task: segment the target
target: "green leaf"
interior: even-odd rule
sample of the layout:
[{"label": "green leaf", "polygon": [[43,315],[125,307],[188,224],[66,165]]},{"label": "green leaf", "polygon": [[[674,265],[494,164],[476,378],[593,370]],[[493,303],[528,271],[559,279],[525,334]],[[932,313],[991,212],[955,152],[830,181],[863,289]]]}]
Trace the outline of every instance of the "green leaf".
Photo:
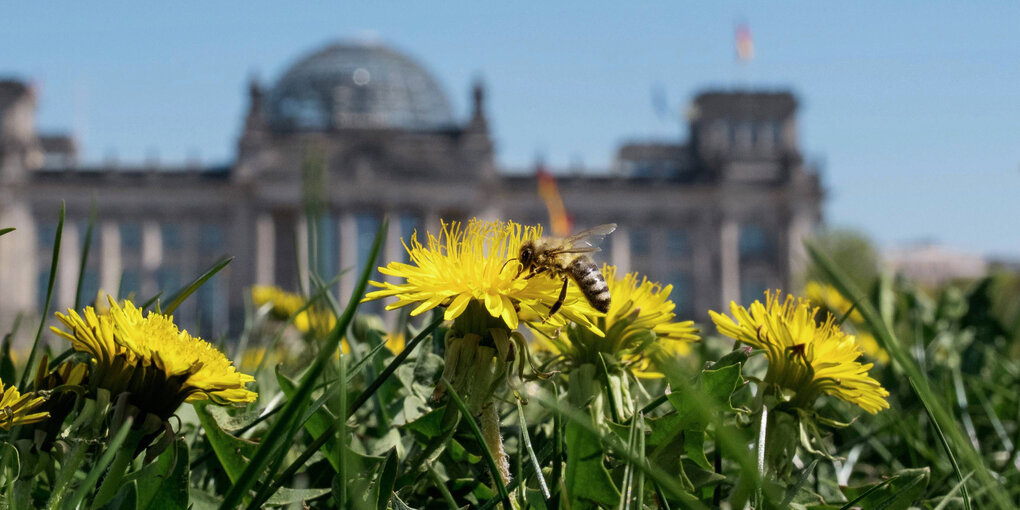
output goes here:
[{"label": "green leaf", "polygon": [[202,285],[230,263],[234,258],[225,256],[216,262],[206,271],[193,281],[180,289],[168,298],[168,304],[162,309],[162,313],[166,315],[171,315],[176,308]]},{"label": "green leaf", "polygon": [[244,471],[249,459],[253,457],[259,445],[257,444],[234,436],[226,432],[216,421],[207,408],[211,404],[200,402],[192,404],[205,433],[229,479],[236,483]]},{"label": "green leaf", "polygon": [[476,464],[482,460],[481,456],[475,455],[467,451],[463,445],[455,439],[451,438],[447,445],[447,451],[453,460],[459,462],[466,462],[470,464]]},{"label": "green leaf", "polygon": [[853,506],[878,510],[899,510],[908,508],[923,495],[929,481],[930,475],[930,468],[917,468],[900,471],[885,481],[857,487],[843,489],[844,496],[851,500]]},{"label": "green leaf", "polygon": [[266,502],[267,505],[280,506],[284,506],[311,500],[316,499],[330,493],[332,489],[326,488],[296,489],[283,487],[278,489]]},{"label": "green leaf", "polygon": [[79,271],[75,294],[74,309],[77,310],[81,308],[81,295],[87,263],[91,245],[96,217],[96,205],[94,197],[91,207],[89,220],[82,248]]},{"label": "green leaf", "polygon": [[402,428],[418,435],[425,440],[431,439],[444,433],[443,424],[443,418],[446,411],[446,407],[442,407],[433,410],[413,421],[402,426]]},{"label": "green leaf", "polygon": [[96,486],[100,478],[109,466],[126,441],[132,429],[133,418],[127,417],[116,435],[107,445],[99,461],[95,463],[69,501],[69,507],[74,508],[78,508],[90,490]]},{"label": "green leaf", "polygon": [[[900,369],[912,389],[924,407],[933,428],[959,481],[963,481],[965,477],[957,459],[959,457],[975,475],[979,486],[987,488],[988,495],[1001,509],[1015,506],[1003,485],[992,475],[991,470],[964,435],[950,409],[929,386],[928,379],[907,349],[898,339],[886,320],[888,316],[882,315],[849,278],[832,260],[815,245],[806,243],[808,251],[813,261],[823,272],[836,289],[854,304],[865,320],[880,346],[888,352],[896,367]],[[970,508],[970,496],[965,482],[961,487],[965,508]]]},{"label": "green leaf", "polygon": [[[220,508],[233,510],[249,492],[259,478],[259,474],[267,467],[275,462],[274,456],[282,449],[285,454],[288,448],[281,448],[285,439],[289,437],[300,415],[307,406],[313,390],[325,368],[339,348],[341,339],[353,319],[368,282],[369,276],[375,271],[374,262],[378,255],[382,240],[388,227],[388,221],[384,220],[380,224],[370,254],[349,300],[346,308],[334,328],[324,340],[322,348],[302,378],[293,397],[289,399],[264,437],[251,461],[246,466],[240,478],[234,481],[224,498]],[[345,382],[341,373],[341,383]]]},{"label": "green leaf", "polygon": [[[325,406],[320,406],[309,418],[304,424],[305,429],[313,438],[332,430],[331,425],[336,419]],[[336,471],[339,471],[340,456],[336,434],[329,434],[328,438],[320,450]],[[276,374],[280,388],[288,398],[293,398],[297,392],[297,386],[277,369]]]},{"label": "green leaf", "polygon": [[248,429],[259,417],[261,410],[257,409],[240,409],[238,414],[230,414],[224,407],[214,405],[204,407],[213,417],[222,430],[232,433]]},{"label": "green leaf", "polygon": [[13,227],[7,227],[5,228],[0,228],[0,236],[2,236],[15,230],[17,230]]},{"label": "green leaf", "polygon": [[152,510],[168,510],[187,509],[189,505],[189,455],[188,446],[185,440],[181,438],[175,441],[173,448],[169,448],[153,462],[143,468],[136,481],[137,491],[136,508]]},{"label": "green leaf", "polygon": [[572,507],[582,503],[578,501],[583,500],[607,507],[615,506],[620,498],[620,493],[609,474],[603,463],[604,452],[599,437],[581,425],[571,421],[566,424],[566,442],[568,455],[564,481]]},{"label": "green leaf", "polygon": [[397,460],[396,449],[394,448],[389,450],[382,464],[379,469],[375,486],[376,500],[376,510],[385,510],[393,492],[394,484],[397,472]]},{"label": "green leaf", "polygon": [[62,202],[57,225],[53,247],[45,301],[43,308],[40,312],[41,317],[39,326],[34,339],[20,382],[19,387],[23,389],[27,388],[27,383],[31,374],[34,374],[35,366],[35,358],[42,332],[48,319],[56,277],[59,258],[63,227],[65,218],[65,203]]}]

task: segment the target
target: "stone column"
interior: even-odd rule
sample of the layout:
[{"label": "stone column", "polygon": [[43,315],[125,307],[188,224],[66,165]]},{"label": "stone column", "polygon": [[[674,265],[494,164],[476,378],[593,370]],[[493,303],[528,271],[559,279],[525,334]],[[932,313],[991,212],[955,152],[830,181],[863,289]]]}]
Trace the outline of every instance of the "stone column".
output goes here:
[{"label": "stone column", "polygon": [[178,289],[158,289],[155,273],[161,266],[163,258],[161,231],[159,223],[154,221],[147,221],[142,224],[141,268],[140,299],[147,299],[152,296],[159,290],[164,290],[164,299]]},{"label": "stone column", "polygon": [[357,269],[358,240],[357,223],[353,214],[349,212],[342,212],[338,223],[340,231],[340,267],[348,270],[341,276],[340,299],[345,301],[353,291],[358,278]]},{"label": "stone column", "polygon": [[102,233],[99,252],[100,268],[100,290],[105,293],[114,295],[118,290],[122,271],[120,229],[116,222],[107,220],[101,222],[100,227]]},{"label": "stone column", "polygon": [[719,238],[715,235],[717,231],[713,222],[713,214],[705,212],[699,215],[691,236],[693,271],[693,305],[699,320],[708,319],[707,310],[716,308],[720,302],[721,288],[717,273],[716,257]]},{"label": "stone column", "polygon": [[275,280],[274,276],[275,262],[275,230],[272,216],[268,213],[263,212],[259,214],[256,220],[256,233],[255,260],[256,271],[254,283],[262,285],[273,285]]},{"label": "stone column", "polygon": [[630,271],[630,235],[627,228],[620,226],[613,234],[613,239],[611,252],[612,260],[616,268],[618,278]]},{"label": "stone column", "polygon": [[721,269],[720,273],[721,303],[723,310],[728,310],[730,301],[740,302],[740,274],[739,235],[740,227],[738,222],[730,216],[723,216],[720,228],[720,251]]},{"label": "stone column", "polygon": [[[78,229],[76,224],[72,221],[65,221],[61,238],[60,257],[58,262],[57,279],[50,311],[57,310],[63,311],[74,305],[80,266],[81,249],[79,244]],[[50,259],[46,259],[48,265]]]},{"label": "stone column", "polygon": [[309,260],[309,237],[307,217],[303,214],[298,214],[294,224],[296,243],[296,262],[298,277],[298,285],[296,290],[300,290],[309,291],[310,287],[308,262]]}]

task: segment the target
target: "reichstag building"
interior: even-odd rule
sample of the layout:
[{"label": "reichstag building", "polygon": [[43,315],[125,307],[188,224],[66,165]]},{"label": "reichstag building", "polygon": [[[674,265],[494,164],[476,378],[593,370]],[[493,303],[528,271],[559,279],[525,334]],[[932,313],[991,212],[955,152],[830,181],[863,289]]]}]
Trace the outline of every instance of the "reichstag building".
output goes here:
[{"label": "reichstag building", "polygon": [[[386,260],[405,258],[401,242],[416,229],[437,229],[441,219],[494,218],[549,224],[536,173],[503,172],[495,158],[482,85],[471,87],[471,110],[465,118],[454,116],[447,95],[420,62],[381,44],[342,43],[326,46],[300,58],[271,85],[252,82],[235,162],[227,166],[79,165],[73,138],[37,132],[34,121],[37,96],[21,81],[0,81],[0,227],[17,227],[17,231],[0,238],[0,331],[7,332],[18,314],[35,317],[43,305],[61,200],[67,204],[52,310],[73,307],[85,235],[93,203],[97,214],[90,253],[84,266],[82,296],[90,302],[99,290],[146,299],[161,290],[172,292],[228,253],[235,260],[177,311],[182,324],[214,337],[240,324],[250,284],[275,284],[289,290],[308,288],[309,265],[325,276],[365,265],[377,227],[385,214],[391,220],[382,255]],[[709,91],[697,95],[690,107],[690,140],[627,143],[619,147],[611,167],[599,173],[556,173],[561,196],[578,229],[615,221],[620,228],[603,242],[603,259],[672,286],[680,316],[706,320],[705,311],[758,297],[764,289],[793,285],[805,258],[801,241],[820,224],[823,193],[817,172],[803,161],[797,139],[796,100],[789,92]],[[346,271],[337,285],[342,297],[350,292],[357,271]],[[381,303],[368,303],[369,311],[381,310]],[[321,219],[310,228],[309,214]]]}]

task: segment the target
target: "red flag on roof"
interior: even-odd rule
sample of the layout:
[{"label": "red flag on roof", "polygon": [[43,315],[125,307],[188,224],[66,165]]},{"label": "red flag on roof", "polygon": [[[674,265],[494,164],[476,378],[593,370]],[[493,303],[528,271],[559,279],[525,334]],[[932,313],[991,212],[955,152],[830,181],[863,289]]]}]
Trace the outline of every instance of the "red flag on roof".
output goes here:
[{"label": "red flag on roof", "polygon": [[560,236],[568,236],[572,230],[572,219],[566,211],[562,198],[559,192],[555,177],[540,163],[536,170],[539,196],[543,199],[548,211],[550,220],[550,228],[553,235]]},{"label": "red flag on roof", "polygon": [[754,48],[752,36],[749,27],[746,23],[741,23],[736,26],[735,38],[736,50],[738,61],[743,62],[748,62],[754,58]]}]

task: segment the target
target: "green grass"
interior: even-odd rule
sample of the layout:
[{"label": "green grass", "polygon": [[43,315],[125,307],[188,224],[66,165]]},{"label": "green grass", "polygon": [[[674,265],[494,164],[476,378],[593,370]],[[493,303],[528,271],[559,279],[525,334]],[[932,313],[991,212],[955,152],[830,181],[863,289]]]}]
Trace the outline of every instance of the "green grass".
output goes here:
[{"label": "green grass", "polygon": [[[1015,508],[1020,502],[1020,399],[1015,389],[1020,378],[1020,286],[1010,274],[926,291],[898,278],[880,277],[860,289],[827,254],[809,245],[815,272],[850,300],[864,321],[852,323],[849,310],[838,311],[848,331],[872,335],[891,360],[873,365],[869,373],[889,390],[890,409],[873,416],[833,398],[821,397],[809,418],[799,418],[763,390],[763,358],[716,335],[713,326],[703,326],[704,343],[685,358],[657,360],[663,379],[637,379],[615,372],[616,360],[606,358],[568,373],[536,374],[518,353],[506,373],[524,373],[524,378],[501,376],[492,399],[513,477],[507,485],[500,481],[498,457],[486,445],[494,432],[471,411],[474,396],[457,392],[445,371],[448,328],[440,315],[412,319],[398,309],[377,320],[357,313],[375,264],[361,267],[351,296],[331,295],[339,275],[314,275],[306,305],[333,309],[337,325],[327,333],[298,333],[293,325],[296,314],[280,321],[249,309],[236,362],[256,377],[259,399],[253,406],[221,409],[208,403],[181,407],[157,446],[132,455],[142,435],[127,400],[86,385],[77,389],[55,453],[42,451],[33,429],[17,427],[1,432],[0,504],[12,508],[82,508],[105,505],[115,508],[254,508],[303,504],[313,508],[420,509],[443,508],[711,508],[720,506],[764,508]],[[19,374],[7,358],[4,373],[24,392],[32,391],[37,359],[89,361],[65,349],[50,354],[44,338],[63,232],[62,209],[52,255],[46,309]],[[169,314],[230,262],[224,257],[180,289],[166,289],[147,303],[155,311]],[[798,455],[777,472],[769,466],[777,444],[786,444]],[[394,332],[410,339],[402,351],[391,353],[384,342]],[[372,251],[375,261],[388,225],[382,221]],[[0,228],[1,242],[18,242],[17,231]],[[81,266],[89,255],[93,217],[85,237]],[[549,353],[533,352],[535,366],[548,366]],[[245,363],[241,357],[258,347],[266,350]],[[432,398],[437,384],[446,388],[442,400]],[[337,356],[345,337],[353,351]],[[613,399],[605,388],[627,388]],[[81,306],[81,269],[75,304]]]}]

